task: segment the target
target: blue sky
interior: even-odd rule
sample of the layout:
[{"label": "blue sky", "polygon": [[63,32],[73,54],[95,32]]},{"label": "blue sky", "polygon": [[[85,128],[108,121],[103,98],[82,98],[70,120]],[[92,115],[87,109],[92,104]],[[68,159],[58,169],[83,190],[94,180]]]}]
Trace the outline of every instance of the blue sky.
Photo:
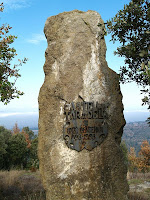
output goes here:
[{"label": "blue sky", "polygon": [[[70,11],[76,9],[84,11],[90,10],[94,10],[100,13],[101,17],[105,21],[113,17],[117,12],[119,10],[123,8],[123,5],[129,3],[129,0],[107,0],[103,1],[99,0],[77,0],[75,1],[65,0],[9,0],[3,0],[5,9],[3,13],[0,13],[0,24],[7,23],[12,27],[10,33],[18,36],[18,39],[14,42],[13,46],[16,48],[19,59],[26,57],[29,59],[27,63],[21,67],[20,72],[22,77],[18,79],[17,84],[18,89],[26,93],[19,99],[12,100],[6,107],[0,102],[0,120],[2,116],[3,117],[22,114],[34,114],[38,113],[38,101],[37,101],[39,90],[42,85],[44,80],[44,76],[43,67],[45,60],[45,51],[47,47],[47,43],[43,31],[45,22],[48,17],[58,14],[65,11]],[[141,101],[140,88],[137,87],[136,84],[128,84],[120,86],[123,94],[123,101],[126,114],[132,112],[139,114],[139,121],[141,113],[145,113],[148,117],[148,112],[146,107],[141,106]],[[114,44],[111,42],[109,42],[110,36],[105,37],[107,48],[107,55],[106,59],[109,67],[118,73],[120,68],[123,64],[123,58],[119,58],[118,56],[114,56],[113,52],[114,52],[119,43]]]}]

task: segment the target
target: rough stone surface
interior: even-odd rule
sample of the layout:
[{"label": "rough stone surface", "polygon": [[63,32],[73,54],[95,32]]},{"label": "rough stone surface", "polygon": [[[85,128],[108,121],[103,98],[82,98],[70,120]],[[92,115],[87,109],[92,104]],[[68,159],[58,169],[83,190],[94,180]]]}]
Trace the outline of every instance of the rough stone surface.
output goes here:
[{"label": "rough stone surface", "polygon": [[[45,76],[45,80],[39,95],[39,144],[38,148],[40,163],[40,171],[44,186],[47,192],[47,200],[127,200],[128,185],[126,179],[126,173],[127,171],[120,146],[121,137],[125,123],[123,112],[122,97],[119,86],[118,75],[108,67],[105,59],[106,47],[103,35],[103,29],[97,26],[98,23],[103,24],[103,21],[98,13],[94,11],[83,12],[76,10],[69,12],[65,12],[47,19],[44,30],[48,44],[45,54],[46,59],[44,67]],[[108,136],[101,145],[90,151],[84,149],[78,152],[67,147],[63,138],[64,115],[63,110],[65,102],[79,102],[79,95],[86,101],[91,101],[108,104],[107,111]]]}]

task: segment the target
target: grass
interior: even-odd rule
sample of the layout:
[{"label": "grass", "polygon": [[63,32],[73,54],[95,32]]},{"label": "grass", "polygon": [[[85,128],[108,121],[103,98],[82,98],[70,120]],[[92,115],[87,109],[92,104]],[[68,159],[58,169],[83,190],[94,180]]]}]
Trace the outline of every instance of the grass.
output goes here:
[{"label": "grass", "polygon": [[[0,200],[46,200],[46,194],[41,182],[40,177],[39,171],[34,172],[19,170],[21,171],[16,170],[13,170],[9,171],[0,171]],[[131,186],[136,185],[143,184],[146,180],[146,182],[150,182],[150,173],[145,174],[139,173],[128,173],[128,181]],[[150,188],[147,188],[140,192],[130,190],[128,194],[128,199],[131,200],[150,200]]]},{"label": "grass", "polygon": [[142,193],[133,192],[129,192],[128,195],[128,199],[131,200],[149,200],[149,197],[146,195]]},{"label": "grass", "polygon": [[143,191],[147,193],[150,195],[150,188],[148,188]]},{"label": "grass", "polygon": [[41,183],[40,176],[38,171],[33,173],[24,171],[12,170],[10,171],[0,171],[0,199],[3,200],[45,200],[46,198],[44,189]]},{"label": "grass", "polygon": [[13,170],[11,171],[0,171],[0,184],[4,183],[3,184],[4,187],[9,187],[14,184],[15,180],[20,176],[22,172],[21,171]]},{"label": "grass", "polygon": [[143,182],[143,180],[137,179],[130,179],[132,180],[128,180],[128,183],[129,185],[133,184],[136,185],[134,184],[138,185],[136,184],[142,184]]},{"label": "grass", "polygon": [[150,172],[148,173],[137,173],[139,172],[135,173],[128,172],[127,177],[129,180],[134,179],[138,179],[146,181],[150,181]]},{"label": "grass", "polygon": [[134,186],[134,190],[131,189],[131,186],[130,188],[130,192],[129,190],[128,196],[129,200],[150,200],[150,188],[143,188],[142,192],[139,192],[138,189],[140,184],[145,184],[146,182],[150,182],[150,173],[128,173],[128,175],[127,176],[129,185],[132,186]]}]

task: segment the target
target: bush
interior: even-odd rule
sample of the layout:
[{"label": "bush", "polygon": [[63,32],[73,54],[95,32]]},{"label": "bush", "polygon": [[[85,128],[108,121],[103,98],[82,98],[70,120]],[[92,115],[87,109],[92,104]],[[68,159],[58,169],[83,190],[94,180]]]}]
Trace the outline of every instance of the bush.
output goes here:
[{"label": "bush", "polygon": [[0,174],[0,199],[3,200],[44,200],[46,199],[45,195],[45,191],[42,185],[39,177],[40,177],[38,170],[35,174],[24,171],[12,170],[10,171],[1,171]]},{"label": "bush", "polygon": [[149,200],[149,198],[144,195],[145,194],[135,192],[131,192],[129,193],[128,194],[128,199],[131,200]]}]

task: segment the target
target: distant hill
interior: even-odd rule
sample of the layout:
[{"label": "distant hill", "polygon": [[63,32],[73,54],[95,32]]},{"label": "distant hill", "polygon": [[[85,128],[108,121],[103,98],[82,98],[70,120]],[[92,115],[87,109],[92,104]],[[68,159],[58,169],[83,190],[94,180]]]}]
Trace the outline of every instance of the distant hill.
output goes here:
[{"label": "distant hill", "polygon": [[134,122],[132,123],[127,123],[125,127],[124,126],[124,131],[122,139],[123,140],[126,142],[128,149],[131,147],[135,147],[136,153],[138,153],[139,152],[142,141],[147,140],[148,140],[150,144],[150,128],[146,122]]},{"label": "distant hill", "polygon": [[[125,115],[127,122],[128,122],[124,128],[124,133],[122,139],[123,141],[124,139],[126,143],[129,150],[130,147],[135,147],[137,153],[140,149],[140,146],[143,140],[148,140],[150,144],[150,128],[147,123],[143,121],[141,122],[133,122],[134,121],[136,120],[135,116],[139,116],[139,114],[140,113],[134,113],[134,116],[133,113],[129,112],[130,116],[126,116]],[[5,128],[10,129],[12,130],[15,123],[17,122],[19,128],[22,130],[22,128],[27,126],[32,130],[33,130],[35,134],[38,134],[38,113],[34,113],[36,114],[28,115],[30,114],[18,115],[4,117],[0,117],[0,126],[4,126]],[[146,115],[143,114],[144,115],[146,120],[147,116],[148,118],[148,113],[146,113]],[[131,117],[132,121],[131,123],[130,121],[130,117]],[[137,118],[139,119],[141,117]]]},{"label": "distant hill", "polygon": [[[146,122],[133,122],[131,123],[127,123],[125,127],[124,126],[124,130],[122,140],[125,141],[125,142],[129,150],[131,148],[129,147],[134,147],[136,151],[137,155],[140,149],[141,144],[144,140],[148,140],[150,144],[150,128]],[[36,135],[37,133],[38,135],[38,127],[33,128],[32,129]]]},{"label": "distant hill", "polygon": [[[145,140],[148,140],[150,144],[150,128],[146,122],[133,122],[131,123],[127,123],[125,127],[124,126],[123,138],[122,136],[122,141],[126,141],[125,142],[129,151],[130,147],[134,147],[137,155],[140,150],[141,143]],[[33,133],[38,134],[38,127],[33,127],[35,128],[30,128],[35,132]]]},{"label": "distant hill", "polygon": [[[24,113],[11,113],[0,112],[0,126],[4,126],[5,128],[12,129],[15,123],[17,122],[18,125],[20,129],[21,129],[26,126],[30,127],[31,128],[38,127],[38,112]],[[149,113],[147,112],[124,112],[124,115],[127,123],[139,121],[144,121],[149,117]],[[6,114],[4,117],[3,114]]]},{"label": "distant hill", "polygon": [[27,126],[31,129],[35,129],[33,128],[37,129],[38,125],[38,114],[36,113],[31,115],[29,114],[22,114],[24,115],[20,114],[20,116],[18,113],[18,115],[2,117],[0,119],[0,126],[4,126],[5,128],[10,129],[12,130],[15,124],[16,123],[17,123],[19,128],[22,129],[22,128]]}]

